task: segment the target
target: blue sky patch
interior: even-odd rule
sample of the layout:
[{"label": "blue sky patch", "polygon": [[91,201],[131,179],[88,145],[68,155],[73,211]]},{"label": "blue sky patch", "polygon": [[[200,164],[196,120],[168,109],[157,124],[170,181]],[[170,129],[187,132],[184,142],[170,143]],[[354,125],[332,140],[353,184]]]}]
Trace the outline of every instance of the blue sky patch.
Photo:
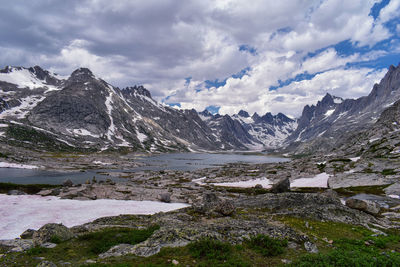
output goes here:
[{"label": "blue sky patch", "polygon": [[206,106],[206,110],[207,110],[214,115],[219,113],[220,106],[215,106],[211,105],[207,107]]},{"label": "blue sky patch", "polygon": [[[371,10],[369,14],[369,16],[371,16],[376,20],[379,15],[381,9],[385,7],[390,1],[391,0],[382,0],[381,2],[375,3]],[[398,0],[394,0],[396,1]]]},{"label": "blue sky patch", "polygon": [[257,55],[257,52],[255,48],[249,45],[246,45],[244,44],[239,46],[239,51],[243,51],[248,52],[252,55],[255,55],[253,56]]}]

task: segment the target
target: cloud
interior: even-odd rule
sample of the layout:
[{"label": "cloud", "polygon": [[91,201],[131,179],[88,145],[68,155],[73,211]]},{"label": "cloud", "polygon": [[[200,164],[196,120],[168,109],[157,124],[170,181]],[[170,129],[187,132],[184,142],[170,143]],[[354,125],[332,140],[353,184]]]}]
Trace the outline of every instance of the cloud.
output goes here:
[{"label": "cloud", "polygon": [[[270,1],[256,0],[250,4],[246,1],[232,0],[215,1],[209,0],[175,1],[142,0],[130,1],[83,0],[59,1],[37,0],[22,4],[17,1],[7,1],[0,6],[0,65],[39,65],[65,75],[70,74],[77,67],[89,67],[95,74],[120,87],[143,83],[157,100],[167,99],[167,103],[180,103],[183,108],[202,109],[210,105],[221,106],[220,113],[232,113],[244,109],[258,113],[286,111],[292,115],[298,115],[301,105],[315,103],[324,92],[332,90],[340,96],[355,97],[370,90],[374,82],[382,76],[381,68],[356,68],[356,63],[378,59],[393,52],[374,46],[393,37],[386,24],[398,17],[399,6],[398,1],[391,1],[381,10],[377,19],[369,15],[376,0],[313,0],[309,1],[295,0]],[[345,40],[349,41],[355,50],[345,56],[339,54],[333,46]],[[223,87],[205,88],[205,80],[227,80]],[[295,79],[298,74],[310,74],[309,80],[299,81]],[[246,68],[250,69],[244,76],[235,78],[231,76]],[[240,51],[243,44],[257,53]],[[333,80],[341,75],[342,79],[335,88]],[[370,50],[361,52],[357,50],[365,47]],[[279,87],[274,91],[268,90],[272,86]],[[283,86],[281,81],[292,81]],[[188,84],[184,78],[192,77]]]}]

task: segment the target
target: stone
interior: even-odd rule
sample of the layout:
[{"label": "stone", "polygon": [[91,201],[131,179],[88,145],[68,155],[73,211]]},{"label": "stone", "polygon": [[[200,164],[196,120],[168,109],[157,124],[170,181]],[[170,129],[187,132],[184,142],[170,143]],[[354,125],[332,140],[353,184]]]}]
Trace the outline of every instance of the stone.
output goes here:
[{"label": "stone", "polygon": [[46,242],[40,245],[40,246],[44,248],[53,248],[57,246],[57,244],[49,242]]},{"label": "stone", "polygon": [[263,189],[263,186],[261,184],[257,184],[253,187],[256,189]]},{"label": "stone", "polygon": [[33,234],[33,241],[35,245],[40,245],[47,242],[53,240],[51,239],[55,238],[62,242],[62,241],[66,241],[74,237],[74,234],[65,226],[61,224],[50,223],[43,226],[37,231]]},{"label": "stone", "polygon": [[216,210],[221,214],[224,216],[229,216],[233,214],[235,212],[236,208],[232,201],[227,200],[223,200],[222,202],[221,200]]},{"label": "stone", "polygon": [[33,229],[28,229],[24,231],[20,236],[21,239],[32,239],[32,237],[34,233],[35,232],[37,232]]},{"label": "stone", "polygon": [[52,262],[48,261],[44,261],[40,262],[37,266],[36,264],[36,267],[57,267],[57,265]]},{"label": "stone", "polygon": [[178,261],[174,259],[172,261],[173,266],[174,265],[179,265],[179,261]]},{"label": "stone", "polygon": [[73,182],[69,179],[67,179],[63,182],[63,186],[66,187],[72,187],[73,186]]},{"label": "stone", "polygon": [[28,194],[20,190],[11,190],[9,191],[8,191],[7,195],[26,195]]},{"label": "stone", "polygon": [[110,248],[109,250],[99,255],[99,258],[104,259],[102,258],[115,257],[119,257],[127,254],[131,254],[133,250],[134,246],[135,245],[125,244],[120,244]]},{"label": "stone", "polygon": [[172,202],[171,201],[171,194],[169,193],[163,193],[161,194],[160,194],[159,198],[161,202],[168,203]]},{"label": "stone", "polygon": [[307,240],[304,244],[304,247],[307,252],[312,253],[318,253],[318,249],[316,245],[315,244],[308,241]]},{"label": "stone", "polygon": [[290,190],[290,182],[289,178],[285,178],[274,184],[272,186],[270,190],[273,193],[278,193],[289,192]]},{"label": "stone", "polygon": [[348,207],[366,212],[370,214],[375,215],[379,214],[381,208],[379,204],[375,202],[369,200],[365,200],[354,198],[348,198],[345,203]]},{"label": "stone", "polygon": [[32,240],[30,239],[13,239],[9,240],[0,240],[0,246],[8,248],[9,251],[12,252],[20,252],[25,251],[33,247],[34,245]]}]

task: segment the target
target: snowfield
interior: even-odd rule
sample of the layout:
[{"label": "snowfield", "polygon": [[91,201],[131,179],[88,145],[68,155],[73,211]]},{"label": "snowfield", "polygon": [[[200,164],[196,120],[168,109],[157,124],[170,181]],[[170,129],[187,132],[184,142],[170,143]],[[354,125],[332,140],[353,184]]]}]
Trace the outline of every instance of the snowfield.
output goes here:
[{"label": "snowfield", "polygon": [[190,206],[188,204],[180,203],[165,203],[153,201],[116,200],[108,199],[104,199],[85,201],[62,199],[53,196],[43,197],[36,195],[23,195],[15,196],[0,194],[0,239],[11,239],[16,238],[27,229],[38,229],[46,223],[61,223],[66,226],[70,227],[87,223],[101,217],[110,216],[117,216],[121,214],[143,214],[147,215],[154,214],[158,212],[166,212]]},{"label": "snowfield", "polygon": [[28,169],[36,169],[39,167],[37,166],[31,165],[27,165],[14,163],[0,162],[0,168],[11,168]]},{"label": "snowfield", "polygon": [[300,178],[293,181],[290,186],[291,188],[310,187],[315,187],[326,188],[328,187],[328,183],[329,175],[325,173],[322,173],[315,176],[316,177],[308,178]]},{"label": "snowfield", "polygon": [[252,180],[235,182],[217,183],[213,183],[213,185],[217,186],[234,187],[249,188],[253,187],[258,184],[260,184],[264,187],[262,188],[271,188],[272,184],[270,180],[266,178],[260,178]]}]

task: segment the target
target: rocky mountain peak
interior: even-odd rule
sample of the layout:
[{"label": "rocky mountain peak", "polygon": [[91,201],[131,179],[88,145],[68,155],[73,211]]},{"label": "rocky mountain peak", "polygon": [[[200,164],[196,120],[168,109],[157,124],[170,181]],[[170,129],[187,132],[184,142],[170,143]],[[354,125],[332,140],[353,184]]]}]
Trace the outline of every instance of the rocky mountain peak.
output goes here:
[{"label": "rocky mountain peak", "polygon": [[260,117],[256,111],[252,116],[253,121],[257,121],[261,118]]},{"label": "rocky mountain peak", "polygon": [[329,106],[334,104],[334,100],[333,96],[328,93],[327,93],[317,105],[320,104],[320,105]]},{"label": "rocky mountain peak", "polygon": [[206,109],[203,111],[198,113],[201,115],[207,117],[213,117],[213,114],[209,111]]},{"label": "rocky mountain peak", "polygon": [[250,117],[249,113],[243,110],[240,110],[238,114],[239,116],[247,118]]},{"label": "rocky mountain peak", "polygon": [[69,80],[76,81],[80,82],[89,80],[94,78],[94,76],[90,69],[86,68],[79,68],[72,72],[71,76],[70,76]]},{"label": "rocky mountain peak", "polygon": [[123,89],[122,88],[122,93],[126,95],[126,94],[131,95],[136,93],[137,94],[145,96],[151,98],[151,93],[145,88],[141,85],[138,86],[136,85],[132,87],[127,87]]},{"label": "rocky mountain peak", "polygon": [[286,123],[293,122],[294,120],[288,117],[282,113],[278,113],[276,116],[277,120],[282,121],[280,122]]}]

